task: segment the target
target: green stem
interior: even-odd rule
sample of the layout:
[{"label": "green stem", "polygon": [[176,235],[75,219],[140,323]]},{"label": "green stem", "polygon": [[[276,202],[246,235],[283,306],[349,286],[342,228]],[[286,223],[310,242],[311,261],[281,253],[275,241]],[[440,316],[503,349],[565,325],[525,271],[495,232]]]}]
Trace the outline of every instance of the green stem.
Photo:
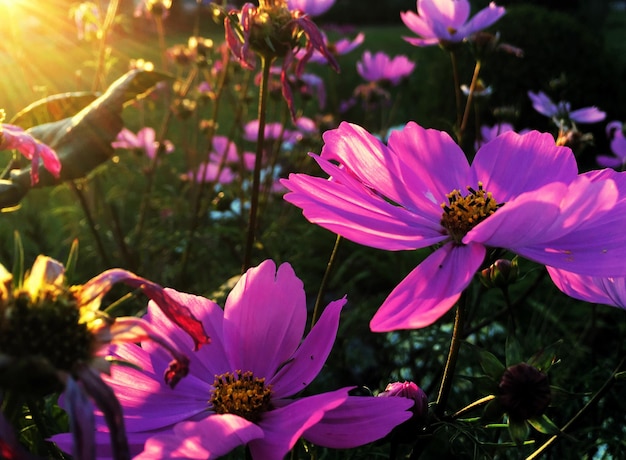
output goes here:
[{"label": "green stem", "polygon": [[481,62],[479,59],[476,63],[472,79],[470,86],[464,113],[462,121],[459,130],[459,137],[458,135],[459,144],[462,144],[462,141],[469,117],[470,110],[473,100],[474,93],[476,88],[481,67]]},{"label": "green stem", "polygon": [[538,458],[540,454],[544,453],[558,438],[562,434],[568,429],[594,405],[605,395],[616,381],[615,377],[622,369],[626,360],[626,358],[622,358],[618,365],[602,386],[584,406],[561,428],[559,433],[550,438],[529,456],[525,460],[533,460]]},{"label": "green stem", "polygon": [[108,6],[104,22],[101,30],[102,34],[99,42],[99,46],[97,62],[97,69],[92,86],[92,90],[95,91],[99,88],[105,88],[105,61],[107,50],[106,44],[108,33],[114,21],[118,8],[119,0],[111,0]]},{"label": "green stem", "polygon": [[166,51],[165,34],[163,24],[163,19],[161,15],[154,15],[154,17],[157,33],[161,58],[161,63],[163,71],[167,70],[167,62]]},{"label": "green stem", "polygon": [[268,88],[272,59],[261,57],[262,74],[259,92],[258,117],[259,124],[258,128],[257,145],[250,202],[250,210],[249,214],[247,235],[242,270],[242,274],[251,266],[252,250],[254,245],[257,222],[257,215],[260,191],[260,176],[265,139],[266,112],[267,108]]},{"label": "green stem", "polygon": [[450,346],[448,355],[444,369],[434,412],[436,416],[440,418],[444,415],[447,402],[450,393],[457,360],[462,339],[463,324],[465,319],[465,315],[466,305],[465,306],[466,294],[464,292],[458,302],[456,312]]},{"label": "green stem", "polygon": [[339,244],[342,238],[340,235],[337,235],[334,246],[329,259],[327,265],[325,272],[323,276],[315,303],[311,321],[311,330],[316,323],[318,316],[320,307],[326,287],[328,281],[329,275],[334,264],[338,250]]},{"label": "green stem", "polygon": [[462,117],[462,95],[460,85],[460,80],[456,55],[456,51],[452,50],[450,54],[455,92],[456,114],[457,119],[456,122],[456,127],[460,130],[461,123]]},{"label": "green stem", "polygon": [[78,198],[88,223],[88,225],[94,238],[98,252],[103,263],[106,267],[110,267],[111,263],[109,259],[103,242],[98,231],[96,223],[92,215],[87,202],[83,193],[78,187],[74,181],[69,182],[70,187]]}]

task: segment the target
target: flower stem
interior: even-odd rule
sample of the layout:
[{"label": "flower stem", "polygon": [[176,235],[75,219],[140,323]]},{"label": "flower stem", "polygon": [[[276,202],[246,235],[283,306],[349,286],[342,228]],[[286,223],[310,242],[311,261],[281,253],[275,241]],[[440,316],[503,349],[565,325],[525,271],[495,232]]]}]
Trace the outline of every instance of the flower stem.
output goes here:
[{"label": "flower stem", "polygon": [[452,50],[450,54],[455,91],[456,111],[457,120],[456,123],[457,129],[460,129],[462,117],[462,113],[461,102],[462,99],[461,94],[460,81],[457,60],[456,51]]},{"label": "flower stem", "polygon": [[536,459],[554,443],[558,438],[562,434],[568,429],[607,393],[612,386],[616,381],[615,377],[623,368],[626,361],[626,357],[621,359],[621,361],[609,377],[602,386],[584,406],[561,428],[558,434],[554,435],[550,438],[529,456],[525,460],[532,460]]},{"label": "flower stem", "polygon": [[451,389],[452,381],[460,348],[462,337],[463,326],[465,318],[465,307],[466,294],[463,292],[457,306],[451,341],[448,355],[444,369],[434,412],[437,417],[441,418],[444,414],[446,405]]},{"label": "flower stem", "polygon": [[468,412],[469,412],[475,408],[480,406],[491,401],[497,397],[494,395],[488,395],[471,403],[458,411],[452,415],[452,419],[456,419]]},{"label": "flower stem", "polygon": [[342,239],[340,235],[337,235],[334,246],[329,259],[327,265],[325,272],[323,276],[315,303],[311,321],[311,330],[316,322],[319,314],[319,310],[323,297],[331,270],[335,262],[339,244]]},{"label": "flower stem", "polygon": [[466,129],[470,110],[473,100],[474,93],[476,88],[481,67],[481,62],[479,59],[476,63],[471,83],[470,84],[469,93],[467,98],[467,102],[465,108],[462,121],[459,129],[459,133],[458,138],[459,144],[462,144],[462,141],[465,130]]},{"label": "flower stem", "polygon": [[259,92],[258,115],[258,126],[257,145],[253,176],[252,190],[251,193],[247,235],[242,270],[242,274],[251,266],[252,250],[254,245],[257,222],[257,215],[260,191],[260,175],[265,139],[265,131],[268,93],[268,86],[272,59],[261,57],[262,74]]},{"label": "flower stem", "polygon": [[106,267],[110,267],[111,263],[108,256],[98,229],[97,225],[91,212],[89,206],[82,190],[78,187],[74,181],[69,182],[70,187],[77,197],[82,208],[98,250],[98,252],[103,263]]},{"label": "flower stem", "polygon": [[92,91],[97,91],[98,87],[105,88],[105,61],[107,53],[107,49],[106,42],[108,33],[114,21],[118,8],[119,0],[111,0],[108,6],[105,18],[101,31],[102,34],[99,42],[99,46],[97,62],[97,68],[93,82]]}]

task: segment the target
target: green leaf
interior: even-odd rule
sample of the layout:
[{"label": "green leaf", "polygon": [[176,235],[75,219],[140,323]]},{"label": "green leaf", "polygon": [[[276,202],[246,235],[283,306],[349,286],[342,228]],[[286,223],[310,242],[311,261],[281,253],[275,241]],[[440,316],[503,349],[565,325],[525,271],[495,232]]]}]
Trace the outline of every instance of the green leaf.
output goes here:
[{"label": "green leaf", "polygon": [[530,426],[524,421],[516,421],[509,419],[508,427],[510,436],[513,441],[518,445],[522,445],[528,437],[530,433]]},{"label": "green leaf", "polygon": [[479,353],[479,363],[486,375],[490,377],[497,382],[500,380],[505,370],[505,366],[501,363],[497,357],[488,351],[481,349],[477,348]]},{"label": "green leaf", "polygon": [[506,361],[506,366],[509,367],[516,364],[523,362],[522,353],[522,349],[520,343],[514,335],[508,335],[506,339],[505,349]]},{"label": "green leaf", "polygon": [[[112,157],[114,153],[112,143],[123,126],[121,115],[123,107],[127,104],[145,96],[158,82],[171,79],[169,75],[157,72],[136,69],[127,73],[113,83],[105,93],[71,117],[31,127],[26,131],[55,150],[62,164],[61,176],[58,180],[42,167],[40,171],[40,179],[36,186],[40,187],[56,185],[64,181],[72,180],[84,177],[98,166]],[[11,172],[11,181],[0,181],[0,208],[15,207],[30,189],[30,165],[20,170]]]},{"label": "green leaf", "polygon": [[550,369],[551,366],[557,362],[557,354],[558,350],[564,341],[562,339],[546,347],[536,353],[528,360],[527,364],[537,368],[541,371],[546,372]]},{"label": "green leaf", "polygon": [[98,93],[88,92],[73,92],[53,95],[37,101],[31,104],[16,114],[8,123],[19,126],[26,129],[43,124],[58,121],[72,116],[94,101],[98,97]]},{"label": "green leaf", "polygon": [[614,377],[617,380],[625,380],[626,378],[626,371],[622,371],[615,374]]},{"label": "green leaf", "polygon": [[536,430],[541,433],[551,435],[559,434],[560,430],[545,414],[544,415],[527,420],[528,423]]}]

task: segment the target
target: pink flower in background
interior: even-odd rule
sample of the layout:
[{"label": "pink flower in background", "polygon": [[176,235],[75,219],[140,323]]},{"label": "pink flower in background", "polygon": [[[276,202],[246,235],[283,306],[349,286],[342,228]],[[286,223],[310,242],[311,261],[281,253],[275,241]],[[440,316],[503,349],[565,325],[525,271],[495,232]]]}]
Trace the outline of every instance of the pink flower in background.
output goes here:
[{"label": "pink flower in background", "polygon": [[533,108],[542,115],[552,118],[558,121],[563,120],[569,120],[580,123],[593,123],[601,121],[605,119],[606,113],[600,110],[595,106],[583,108],[572,111],[570,102],[561,101],[556,104],[544,93],[540,91],[536,93],[528,90],[528,95],[532,102]]},{"label": "pink flower in background", "polygon": [[186,175],[186,179],[191,179],[197,182],[218,182],[222,184],[229,184],[235,179],[236,175],[233,169],[241,165],[243,160],[243,168],[250,172],[254,167],[255,154],[251,152],[243,152],[243,159],[240,159],[235,143],[226,137],[217,135],[213,139],[213,150],[209,153],[208,162],[201,162],[195,172],[191,171]]},{"label": "pink flower in background", "polygon": [[[190,372],[174,392],[163,383],[160,373],[167,362],[164,353],[150,343],[116,347],[119,358],[132,358],[142,369],[116,367],[108,381],[123,406],[129,439],[136,459],[172,458],[203,459],[224,455],[237,446],[247,444],[254,459],[282,458],[301,436],[323,446],[345,448],[357,446],[383,437],[394,427],[410,417],[413,401],[405,398],[386,399],[381,398],[348,396],[348,388],[306,397],[292,397],[308,386],[321,370],[333,346],[345,298],[330,303],[307,336],[302,338],[307,322],[306,300],[303,285],[288,263],[277,267],[268,259],[243,275],[227,298],[224,310],[206,298],[167,290],[168,294],[185,305],[200,319],[212,339],[211,345],[190,354]],[[167,335],[179,348],[191,350],[193,345],[188,336],[151,304],[146,319],[156,329]],[[146,448],[140,453],[144,441]]]},{"label": "pink flower in background", "polygon": [[369,51],[365,51],[361,59],[357,64],[357,72],[366,80],[372,82],[380,82],[387,81],[394,85],[398,85],[401,81],[412,73],[416,64],[404,55],[399,55],[393,58],[382,52],[378,52],[373,54]]},{"label": "pink flower in background", "polygon": [[492,2],[469,20],[471,6],[468,0],[417,0],[417,14],[411,11],[401,12],[401,19],[408,28],[421,38],[402,37],[408,42],[416,46],[426,46],[440,44],[461,42],[469,36],[490,26],[505,14],[505,9],[496,5]]},{"label": "pink flower in background", "polygon": [[[330,54],[337,57],[350,53],[364,42],[365,36],[361,31],[353,38],[355,39],[342,38],[333,43],[334,42],[329,42],[327,36],[323,34],[324,41]],[[315,50],[310,59],[310,61],[318,64],[327,64],[328,62],[327,58],[321,53],[319,51]],[[302,50],[298,52],[298,56],[302,55],[306,51]]]},{"label": "pink flower in background", "polygon": [[61,169],[61,163],[56,153],[53,149],[37,140],[30,134],[18,126],[8,124],[0,123],[0,150],[17,150],[26,158],[31,160],[31,185],[36,184],[39,180],[39,165],[41,160],[45,169],[51,173],[54,177],[59,178]]},{"label": "pink flower in background", "polygon": [[600,276],[626,276],[626,232],[613,230],[626,224],[626,200],[621,199],[624,192],[616,187],[615,176],[594,180],[577,173],[577,165],[571,149],[558,146],[550,134],[533,131],[523,135],[508,131],[481,147],[470,166],[463,152],[447,133],[423,128],[411,121],[400,131],[392,131],[387,146],[361,127],[343,122],[338,129],[325,132],[321,156],[313,156],[331,180],[294,173],[281,182],[290,190],[284,198],[302,209],[307,219],[352,241],[385,250],[412,250],[437,245],[438,249],[417,266],[389,295],[370,323],[372,331],[419,328],[432,324],[452,307],[483,262],[488,248],[503,248],[540,263],[581,274]]},{"label": "pink flower in background", "polygon": [[[114,148],[131,149],[143,150],[148,158],[153,159],[155,156],[159,148],[159,142],[155,140],[155,130],[150,127],[144,127],[135,134],[126,128],[124,128],[119,132],[115,141],[111,144]],[[170,153],[174,151],[174,146],[169,140],[164,140],[164,153]]]},{"label": "pink flower in background", "polygon": [[602,155],[598,155],[596,159],[600,166],[614,168],[623,168],[626,164],[626,138],[624,135],[622,122],[617,121],[613,121],[607,124],[606,129],[607,136],[610,140],[610,148],[614,155],[615,156]]},{"label": "pink flower in background", "polygon": [[287,3],[290,10],[298,10],[302,12],[311,16],[318,16],[324,13],[330,9],[334,4],[336,0],[287,0]]}]

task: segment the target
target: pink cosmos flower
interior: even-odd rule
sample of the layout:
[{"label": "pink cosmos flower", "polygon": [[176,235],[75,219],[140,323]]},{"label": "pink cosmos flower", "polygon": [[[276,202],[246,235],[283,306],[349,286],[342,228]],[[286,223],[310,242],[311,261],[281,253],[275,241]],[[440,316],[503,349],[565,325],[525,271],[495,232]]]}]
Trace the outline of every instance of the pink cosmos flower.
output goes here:
[{"label": "pink cosmos flower", "polygon": [[318,16],[324,13],[330,9],[334,4],[336,0],[287,0],[287,3],[290,10],[297,10],[309,15],[313,17]]},{"label": "pink cosmos flower", "polygon": [[505,9],[496,5],[492,2],[468,21],[470,10],[470,4],[468,0],[417,0],[417,14],[411,11],[401,12],[401,19],[407,27],[422,38],[402,37],[408,42],[416,46],[426,46],[440,44],[461,42],[469,36],[490,26],[505,14]]},{"label": "pink cosmos flower", "polygon": [[580,123],[593,123],[601,121],[605,119],[606,113],[600,110],[595,106],[583,108],[572,111],[571,106],[569,102],[561,101],[556,104],[544,93],[540,91],[536,93],[528,90],[528,95],[532,102],[533,108],[541,114],[554,119],[558,121],[563,120],[569,120]]},{"label": "pink cosmos flower", "polygon": [[[322,368],[332,348],[345,298],[330,303],[308,335],[302,340],[307,314],[304,287],[288,263],[277,267],[268,259],[243,275],[227,298],[224,310],[206,298],[167,290],[168,294],[184,304],[200,319],[212,339],[211,345],[190,354],[190,372],[174,392],[163,383],[160,374],[167,362],[165,354],[148,342],[141,346],[125,344],[115,349],[120,358],[131,358],[141,369],[115,367],[109,382],[123,406],[127,431],[137,459],[174,458],[201,459],[214,458],[227,453],[239,445],[247,444],[254,459],[282,459],[300,437],[327,447],[353,447],[384,437],[393,427],[409,418],[413,402],[405,398],[348,397],[348,388],[306,397],[292,397],[308,386]],[[151,303],[146,320],[183,349],[192,349],[192,341]],[[57,436],[56,442],[65,442]]]},{"label": "pink cosmos flower", "polygon": [[424,327],[433,323],[451,308],[483,262],[489,248],[503,248],[540,263],[582,274],[600,276],[625,276],[626,233],[614,229],[622,228],[626,203],[612,176],[592,181],[585,175],[578,176],[574,155],[569,148],[557,146],[552,135],[535,131],[522,135],[508,131],[481,147],[470,165],[463,152],[447,133],[421,127],[412,121],[401,130],[392,132],[386,145],[359,126],[345,123],[323,135],[325,143],[320,157],[312,155],[331,180],[294,173],[281,182],[291,191],[284,196],[286,200],[302,208],[307,219],[360,244],[388,250],[411,250],[437,245],[438,249],[414,269],[389,295],[370,323],[373,332]]},{"label": "pink cosmos flower", "polygon": [[[233,141],[224,136],[217,136],[213,137],[213,151],[209,153],[208,162],[202,162],[198,167],[195,173],[190,171],[185,178],[192,179],[199,183],[202,182],[218,182],[222,184],[229,184],[235,179],[236,175],[231,166],[235,165],[240,166],[240,160],[236,145]],[[251,152],[243,152],[243,166],[245,170],[250,171],[254,168],[254,164],[255,154]]]},{"label": "pink cosmos flower", "polygon": [[[155,130],[150,127],[144,127],[138,131],[136,135],[125,127],[119,132],[115,141],[111,144],[113,148],[134,149],[143,150],[148,158],[153,159],[157,153],[159,146],[159,142],[155,140]],[[168,140],[164,140],[164,153],[170,153],[174,151],[174,145]]]},{"label": "pink cosmos flower", "polygon": [[45,169],[49,171],[54,177],[59,178],[61,169],[61,163],[56,153],[53,149],[37,140],[30,134],[22,129],[21,127],[9,124],[0,123],[0,150],[17,150],[26,158],[31,160],[31,185],[36,184],[39,180],[39,168],[40,160],[43,164]]},{"label": "pink cosmos flower", "polygon": [[626,164],[626,138],[624,135],[622,122],[616,121],[612,121],[606,125],[606,132],[607,136],[610,140],[610,148],[614,155],[615,156],[599,155],[596,159],[600,166],[614,168],[623,168]]},{"label": "pink cosmos flower", "polygon": [[[356,35],[354,39],[342,38],[333,43],[328,41],[327,35],[323,34],[323,38],[327,48],[331,55],[338,57],[349,53],[355,49],[363,43],[365,39],[365,35],[361,32]],[[321,53],[319,51],[315,50],[310,59],[310,61],[318,64],[327,64],[328,62],[327,58]],[[304,50],[302,50],[298,53],[298,57],[304,54]]]},{"label": "pink cosmos flower", "polygon": [[366,80],[372,82],[379,82],[388,81],[394,86],[398,85],[401,81],[412,73],[416,64],[404,55],[399,55],[393,58],[383,52],[378,52],[372,55],[371,51],[365,51],[361,59],[357,64],[357,72]]}]

